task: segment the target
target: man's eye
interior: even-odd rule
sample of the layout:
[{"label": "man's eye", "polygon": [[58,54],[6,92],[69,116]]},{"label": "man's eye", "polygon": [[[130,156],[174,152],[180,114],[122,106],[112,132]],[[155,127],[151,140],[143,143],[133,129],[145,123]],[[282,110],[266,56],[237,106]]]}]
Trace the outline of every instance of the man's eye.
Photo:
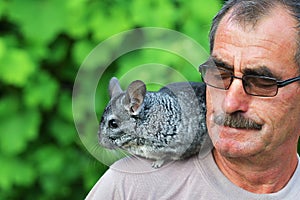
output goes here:
[{"label": "man's eye", "polygon": [[231,78],[231,74],[229,73],[224,73],[220,74],[220,76],[222,79],[226,79]]},{"label": "man's eye", "polygon": [[219,80],[223,79],[221,80],[230,79],[232,76],[233,75],[229,72],[225,71],[221,69],[220,70],[216,70],[214,73],[214,79],[219,79]]},{"label": "man's eye", "polygon": [[270,78],[262,78],[256,77],[258,78],[253,78],[249,80],[251,83],[251,84],[256,86],[257,87],[265,88],[272,87],[276,86],[277,85],[276,83],[276,79]]}]

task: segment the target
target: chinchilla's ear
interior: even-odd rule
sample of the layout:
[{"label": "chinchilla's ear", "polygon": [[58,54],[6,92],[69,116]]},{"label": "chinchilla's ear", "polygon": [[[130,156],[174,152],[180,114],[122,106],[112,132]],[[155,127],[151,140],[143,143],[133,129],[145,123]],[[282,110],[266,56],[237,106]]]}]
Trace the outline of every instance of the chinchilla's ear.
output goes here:
[{"label": "chinchilla's ear", "polygon": [[112,77],[109,83],[109,92],[110,98],[111,98],[118,95],[119,94],[123,92],[120,86],[119,82],[117,78],[113,77],[113,79]]},{"label": "chinchilla's ear", "polygon": [[132,82],[128,87],[124,101],[124,104],[126,111],[127,109],[131,116],[132,115],[138,115],[140,111],[141,110],[145,95],[146,95],[146,88],[145,83],[139,80],[135,80],[137,81]]}]

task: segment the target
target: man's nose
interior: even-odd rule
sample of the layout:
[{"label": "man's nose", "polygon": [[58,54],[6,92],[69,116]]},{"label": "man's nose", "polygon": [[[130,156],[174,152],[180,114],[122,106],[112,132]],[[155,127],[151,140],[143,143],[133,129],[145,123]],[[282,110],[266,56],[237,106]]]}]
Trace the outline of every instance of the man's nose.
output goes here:
[{"label": "man's nose", "polygon": [[248,104],[251,97],[251,96],[246,93],[243,86],[242,80],[240,79],[235,78],[230,86],[228,90],[226,90],[224,99],[222,107],[224,112],[229,114],[240,111],[238,112],[246,112],[248,109]]}]

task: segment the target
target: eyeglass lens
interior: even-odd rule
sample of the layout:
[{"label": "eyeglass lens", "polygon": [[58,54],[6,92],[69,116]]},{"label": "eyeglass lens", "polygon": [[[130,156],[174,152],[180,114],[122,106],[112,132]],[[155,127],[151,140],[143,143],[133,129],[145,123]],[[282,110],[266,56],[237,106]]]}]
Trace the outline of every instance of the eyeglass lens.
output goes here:
[{"label": "eyeglass lens", "polygon": [[254,75],[245,75],[242,77],[237,77],[233,75],[233,73],[225,69],[215,67],[203,66],[205,65],[199,67],[200,70],[205,83],[213,87],[226,90],[229,89],[230,86],[234,78],[241,79],[242,81],[245,92],[250,95],[259,96],[271,97],[276,95],[278,90],[276,79],[267,77],[256,76]]}]

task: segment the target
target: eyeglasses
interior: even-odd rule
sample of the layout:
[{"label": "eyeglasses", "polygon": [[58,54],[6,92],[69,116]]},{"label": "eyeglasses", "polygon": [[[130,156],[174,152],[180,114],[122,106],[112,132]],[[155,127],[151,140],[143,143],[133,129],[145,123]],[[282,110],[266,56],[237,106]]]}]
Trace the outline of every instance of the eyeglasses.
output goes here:
[{"label": "eyeglasses", "polygon": [[270,77],[255,75],[244,75],[240,77],[235,76],[232,72],[225,69],[214,66],[209,66],[204,64],[199,66],[199,71],[201,72],[203,81],[208,85],[212,87],[225,90],[229,89],[234,79],[234,78],[242,80],[243,87],[246,94],[254,96],[267,97],[272,97],[276,96],[278,92],[278,88],[280,88],[292,83],[300,80],[300,76],[288,79],[283,81],[279,81],[274,78]]}]

